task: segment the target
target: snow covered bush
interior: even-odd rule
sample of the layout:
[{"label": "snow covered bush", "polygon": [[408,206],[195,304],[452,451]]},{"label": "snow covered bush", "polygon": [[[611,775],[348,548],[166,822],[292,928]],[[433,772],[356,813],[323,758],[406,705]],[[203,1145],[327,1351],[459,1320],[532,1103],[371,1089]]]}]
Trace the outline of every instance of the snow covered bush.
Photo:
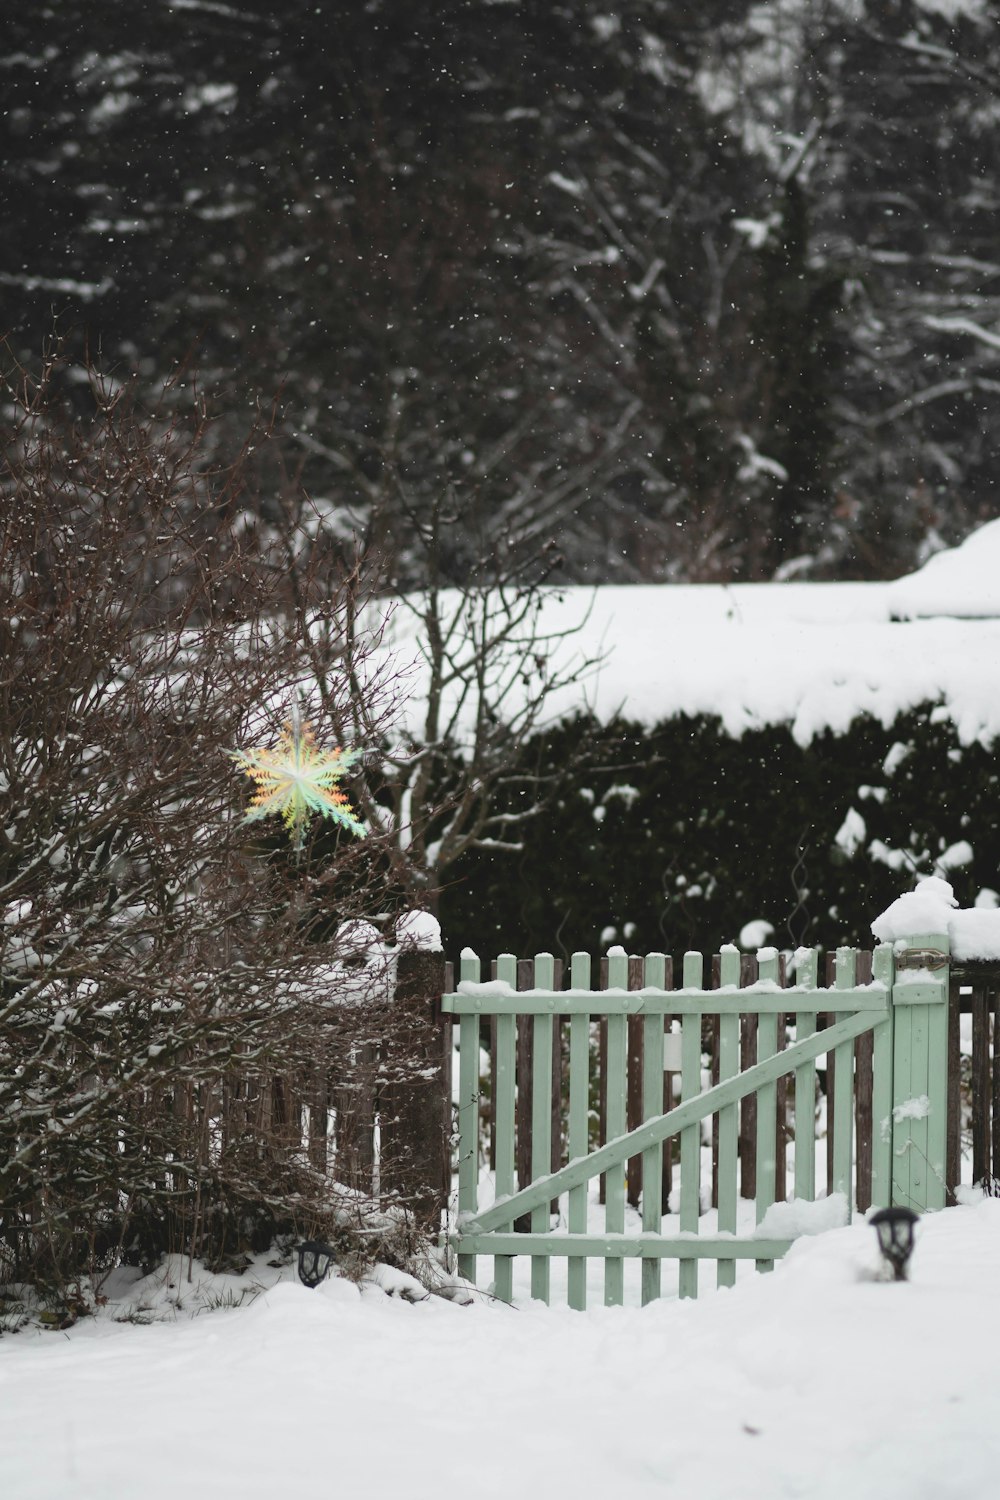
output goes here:
[{"label": "snow covered bush", "polygon": [[[555,795],[518,829],[518,850],[473,850],[459,862],[439,908],[449,952],[467,944],[480,953],[599,950],[621,940],[632,952],[714,950],[752,921],[766,922],[778,946],[871,944],[869,924],[910,879],[943,873],[965,906],[997,904],[1000,834],[996,817],[1000,781],[993,745],[968,737],[933,703],[902,712],[888,724],[860,714],[839,733],[826,730],[801,745],[789,724],[767,724],[730,734],[719,718],[679,713],[652,725],[578,717],[527,740],[511,773],[556,778]],[[518,801],[500,788],[494,814],[515,813]]]}]

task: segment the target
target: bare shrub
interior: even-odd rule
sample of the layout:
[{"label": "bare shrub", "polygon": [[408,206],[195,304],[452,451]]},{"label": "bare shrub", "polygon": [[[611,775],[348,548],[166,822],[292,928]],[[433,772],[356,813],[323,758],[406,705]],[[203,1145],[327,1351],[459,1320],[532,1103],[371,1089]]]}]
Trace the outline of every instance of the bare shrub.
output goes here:
[{"label": "bare shrub", "polygon": [[233,459],[219,458],[212,424],[196,403],[186,421],[139,409],[129,389],[64,367],[52,356],[35,379],[16,367],[4,377],[0,514],[0,1282],[13,1278],[61,1287],[130,1253],[148,1261],[168,1249],[220,1260],[307,1224],[333,1222],[327,1125],[332,1094],[362,1050],[385,1040],[386,966],[353,958],[339,937],[346,923],[392,907],[381,842],[315,828],[298,857],[277,828],[243,826],[244,789],[226,752],[275,738],[292,692],[302,692],[321,740],[350,718],[352,692],[364,691],[366,723],[380,725],[393,706],[388,669],[364,666],[372,641],[346,625],[358,615],[357,580],[299,572],[293,589],[247,501],[257,432]]}]

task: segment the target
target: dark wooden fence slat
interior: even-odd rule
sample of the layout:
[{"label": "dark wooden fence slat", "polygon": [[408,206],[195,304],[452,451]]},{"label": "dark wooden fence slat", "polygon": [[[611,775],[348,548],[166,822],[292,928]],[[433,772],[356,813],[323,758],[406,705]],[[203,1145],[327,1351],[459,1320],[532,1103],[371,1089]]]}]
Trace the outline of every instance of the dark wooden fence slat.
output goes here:
[{"label": "dark wooden fence slat", "polygon": [[[454,1020],[451,1016],[443,1017],[441,1044],[443,1053],[441,1114],[445,1138],[450,1147],[454,1133],[455,1125],[453,1117],[454,1081]],[[441,1164],[441,1184],[442,1200],[446,1205],[452,1197],[452,1174],[451,1149],[445,1149]],[[446,993],[454,989],[453,981],[446,981]]]},{"label": "dark wooden fence slat", "polygon": [[[628,1018],[627,1031],[627,1127],[630,1131],[643,1123],[642,1096],[643,1020],[638,1015]],[[629,1159],[627,1166],[627,1201],[633,1209],[638,1210],[642,1191],[642,1156],[638,1155]],[[628,960],[628,987],[630,991],[641,990],[644,980],[645,960],[639,956],[630,956]]]},{"label": "dark wooden fence slat", "polygon": [[488,1145],[489,1170],[493,1173],[496,1169],[496,1089],[497,1063],[497,1017],[491,1014],[488,1025],[489,1071],[490,1085],[488,1115],[489,1134]]},{"label": "dark wooden fence slat", "polygon": [[974,985],[972,997],[972,1146],[973,1150],[972,1173],[974,1183],[987,1182],[991,1174],[991,1132],[989,1119],[992,1088],[989,1048],[990,1008],[989,996],[985,983]]},{"label": "dark wooden fence slat", "polygon": [[956,1201],[954,1189],[961,1183],[961,1046],[960,1041],[962,1000],[960,980],[953,975],[949,985],[948,1048],[948,1110],[946,1140],[946,1171],[947,1201],[949,1205],[954,1205]]},{"label": "dark wooden fence slat", "polygon": [[[661,1201],[664,1212],[668,1211],[673,1180],[674,1139],[670,1139],[663,1145],[662,1179],[661,1188],[662,1194]],[[669,1112],[674,1103],[673,1095],[675,1072],[664,1070],[664,1112]],[[665,988],[670,989],[674,988],[673,969],[673,958],[668,955],[665,960]],[[670,1032],[672,1025],[672,1018],[667,1015],[664,1019],[664,1032]]]},{"label": "dark wooden fence slat", "polygon": [[[789,1080],[787,1075],[782,1075],[777,1082],[775,1182],[775,1200],[782,1203],[787,1197],[788,1098]],[[777,1045],[779,1052],[786,1049],[788,1018],[786,1012],[778,1015]]]},{"label": "dark wooden fence slat", "polygon": [[992,1069],[992,1128],[991,1132],[994,1182],[994,1191],[997,1187],[996,1179],[1000,1179],[1000,985],[995,985],[993,992],[993,1033],[992,1044],[993,1048]]},{"label": "dark wooden fence slat", "polygon": [[[855,1194],[858,1211],[865,1212],[872,1205],[873,1100],[873,1082],[874,1034],[868,1031],[856,1040],[855,1047]],[[869,984],[872,979],[872,956],[870,952],[858,952],[856,963],[856,983]]]},{"label": "dark wooden fence slat", "polygon": [[[453,1104],[454,1026],[453,1016],[441,1014],[442,1081],[441,1116],[445,1138],[450,1147],[454,1130],[452,1114]],[[451,1150],[446,1148],[441,1163],[441,1190],[445,1204],[450,1200],[452,1185],[452,1173]],[[452,993],[455,987],[454,964],[446,960],[444,967],[444,993]]]},{"label": "dark wooden fence slat", "polygon": [[[598,1144],[603,1145],[607,1140],[607,1077],[608,1035],[607,1018],[600,1018],[598,1025]],[[598,988],[602,990],[607,989],[608,979],[608,963],[606,955],[599,960]],[[606,1174],[601,1173],[598,1183],[598,1202],[603,1205],[606,1201]]]},{"label": "dark wooden fence slat", "polygon": [[[789,1078],[785,1074],[778,1080],[776,1089],[777,1105],[776,1113],[775,1200],[782,1203],[787,1197],[788,1094],[789,1090]],[[784,1013],[778,1015],[777,1044],[779,1052],[785,1050],[787,1043],[788,1014]],[[783,952],[779,957],[779,985],[787,989],[788,979],[786,956]]]},{"label": "dark wooden fence slat", "polygon": [[[390,1065],[397,1056],[403,1066],[401,1077],[390,1082],[383,1091],[384,1120],[381,1136],[384,1159],[380,1164],[380,1181],[384,1191],[396,1191],[422,1221],[437,1229],[446,1200],[443,1194],[449,1148],[449,1131],[443,1105],[446,1075],[440,998],[445,978],[444,959],[441,953],[406,949],[398,954],[396,987],[393,999],[393,1034],[388,1053]],[[367,1157],[374,1140],[369,1125],[369,1106],[359,1089],[356,1107],[358,1128],[357,1141],[361,1173],[373,1171]],[[364,1067],[364,1077],[373,1077],[374,1068]]]},{"label": "dark wooden fence slat", "polygon": [[[518,1187],[524,1187],[531,1183],[532,1130],[533,1017],[520,1015],[517,1019],[516,1063],[516,1160]],[[517,964],[517,987],[519,992],[534,987],[534,959],[518,959]],[[514,1226],[515,1232],[530,1232],[530,1213],[516,1219]]]},{"label": "dark wooden fence slat", "polygon": [[[835,1083],[836,1061],[833,1051],[827,1054],[825,1071],[819,1070],[825,1101],[826,1131],[826,1190],[828,1195],[832,1195],[835,1149],[835,1128],[833,1104],[835,1096]],[[834,950],[824,954],[824,976],[826,988],[833,989],[836,969],[836,955]],[[832,1010],[819,1017],[818,1024],[824,1029],[834,1021],[835,1017]]]},{"label": "dark wooden fence slat", "polygon": [[[488,1040],[490,1067],[489,1122],[489,1169],[494,1172],[496,1168],[496,1088],[497,1066],[497,1016],[491,1016],[489,1020]],[[497,959],[492,959],[490,966],[490,980],[495,981],[497,977]]]},{"label": "dark wooden fence slat", "polygon": [[872,1202],[873,1094],[874,1034],[866,1031],[855,1043],[855,1149],[856,1155],[855,1178],[856,1205],[859,1211],[866,1212]]},{"label": "dark wooden fence slat", "polygon": [[[551,1127],[551,1171],[557,1171],[564,1162],[565,1156],[564,1146],[568,1119],[568,1087],[567,1060],[564,1055],[569,1031],[561,1017],[553,1017],[552,1082]],[[558,1200],[551,1211],[558,1214]]]},{"label": "dark wooden fence slat", "polygon": [[[703,1044],[707,1045],[708,1054],[710,1059],[710,1079],[713,1086],[720,1081],[719,1046],[720,1030],[719,1017],[708,1017],[707,1034],[703,1039]],[[712,1115],[711,1131],[712,1171],[711,1201],[713,1208],[718,1209],[719,1189],[719,1116],[717,1112]],[[719,988],[721,976],[721,954],[712,954],[710,968],[710,988],[715,989]]]},{"label": "dark wooden fence slat", "polygon": [[[557,1171],[563,1163],[565,1134],[568,1127],[568,1092],[564,1111],[564,1062],[563,1049],[568,1034],[560,1017],[553,1017],[552,1078],[550,1124],[551,1145],[550,1150],[550,1166],[552,1171]],[[564,963],[561,958],[555,958],[553,964],[553,985],[555,990],[563,989]],[[550,1212],[556,1215],[559,1211],[558,1197],[550,1205]],[[568,1076],[565,1081],[568,1090]]]},{"label": "dark wooden fence slat", "polygon": [[[746,1198],[755,1198],[756,1190],[757,1108],[755,1095],[750,1095],[742,1103],[740,1109],[739,1152],[740,1159],[741,1195]],[[757,1015],[744,1014],[741,1024],[741,1049],[740,1068],[744,1071],[757,1062]],[[758,967],[755,954],[742,954],[740,968],[740,986],[744,987],[755,982],[758,976]]]}]

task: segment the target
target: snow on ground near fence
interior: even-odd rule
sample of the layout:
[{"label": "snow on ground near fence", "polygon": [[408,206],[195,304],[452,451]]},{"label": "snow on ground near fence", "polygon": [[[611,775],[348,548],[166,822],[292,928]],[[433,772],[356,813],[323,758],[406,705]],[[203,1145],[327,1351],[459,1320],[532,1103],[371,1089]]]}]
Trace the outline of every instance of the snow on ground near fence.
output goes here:
[{"label": "snow on ground near fence", "polygon": [[8,1500],[171,1500],[179,1496],[266,1500],[297,1494],[419,1500],[466,1493],[480,1500],[524,1494],[594,1500],[668,1496],[673,1500],[948,1500],[994,1500],[1000,1472],[1000,1297],[1000,1200],[987,1200],[923,1220],[909,1285],[865,1280],[876,1259],[873,1230],[861,1223],[801,1241],[777,1269],[697,1301],[578,1313],[532,1305],[460,1307],[434,1298],[414,1306],[337,1280],[312,1293],[285,1276],[247,1307],[142,1328],[95,1319],[63,1333],[0,1338],[0,1493]]},{"label": "snow on ground near fence", "polygon": [[[738,1199],[736,1234],[742,1238],[774,1236],[778,1238],[815,1235],[845,1224],[848,1217],[846,1195],[836,1193],[809,1201],[794,1199],[773,1203],[759,1227],[756,1222],[756,1205],[751,1199]],[[712,1144],[703,1144],[700,1155],[701,1210],[696,1233],[703,1238],[719,1233],[718,1211],[711,1207]],[[594,1255],[586,1261],[587,1308],[603,1306],[606,1261]],[[639,1257],[625,1257],[622,1263],[624,1306],[640,1307],[642,1264]],[[568,1306],[568,1258],[554,1255],[550,1260],[551,1306]],[[514,1257],[513,1284],[515,1301],[528,1302],[531,1298],[531,1257],[526,1254]],[[600,1203],[596,1183],[591,1183],[588,1193],[587,1233],[596,1236],[605,1234],[605,1206]],[[679,1259],[664,1257],[660,1264],[662,1298],[675,1299],[679,1296]],[[717,1266],[714,1259],[707,1259],[697,1265],[699,1297],[716,1289]],[[660,1231],[667,1238],[681,1235],[676,1186],[671,1197],[674,1211],[662,1215]],[[493,1174],[484,1168],[480,1175],[479,1209],[485,1209],[495,1201]],[[479,1256],[476,1283],[488,1292],[492,1290],[493,1256]],[[641,1212],[626,1202],[623,1233],[630,1236],[642,1234]],[[568,1196],[559,1197],[559,1213],[552,1217],[553,1239],[568,1228]],[[824,1180],[826,1169],[826,1137],[816,1141],[815,1155],[817,1179]],[[758,1275],[751,1258],[735,1261],[736,1281]],[[794,1177],[794,1141],[786,1147],[788,1181]],[[825,1100],[821,1109],[825,1128]]]},{"label": "snow on ground near fence", "polygon": [[[959,547],[935,556],[918,573],[891,583],[818,583],[574,587],[546,593],[537,629],[551,638],[552,661],[560,676],[574,677],[574,663],[601,657],[599,664],[551,694],[546,715],[558,719],[589,707],[602,722],[618,714],[648,724],[679,714],[718,714],[731,735],[762,725],[788,723],[801,744],[827,729],[842,733],[859,714],[871,714],[885,724],[922,702],[940,703],[966,743],[1000,736],[1000,695],[995,692],[995,665],[1000,653],[1000,523],[984,526]],[[413,661],[413,617],[403,604],[392,617],[387,635],[401,665]],[[446,611],[460,608],[459,595],[443,595]],[[418,687],[421,669],[413,667],[409,685]]]}]

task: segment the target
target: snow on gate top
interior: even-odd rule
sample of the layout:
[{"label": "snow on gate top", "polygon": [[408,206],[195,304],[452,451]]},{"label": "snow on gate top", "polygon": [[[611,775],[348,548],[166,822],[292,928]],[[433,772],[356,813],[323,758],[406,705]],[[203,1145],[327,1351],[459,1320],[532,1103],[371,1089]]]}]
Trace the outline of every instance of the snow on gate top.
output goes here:
[{"label": "snow on gate top", "polygon": [[960,961],[1000,961],[1000,909],[983,908],[959,909],[950,883],[940,877],[930,876],[918,881],[915,889],[904,893],[871,924],[872,934],[882,943],[900,943],[916,935],[948,934],[951,957]]}]

